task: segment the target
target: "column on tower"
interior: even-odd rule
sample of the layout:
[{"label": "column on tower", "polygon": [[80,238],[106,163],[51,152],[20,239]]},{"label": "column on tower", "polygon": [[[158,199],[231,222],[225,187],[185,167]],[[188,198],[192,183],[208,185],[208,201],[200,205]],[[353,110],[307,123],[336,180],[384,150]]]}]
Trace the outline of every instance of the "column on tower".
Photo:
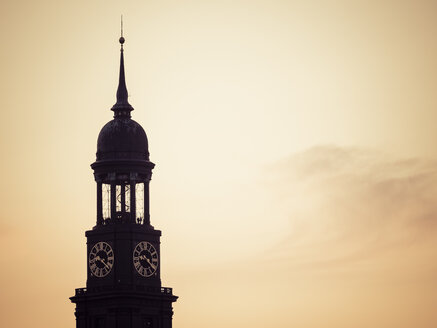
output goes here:
[{"label": "column on tower", "polygon": [[111,173],[110,175],[109,173],[110,187],[110,193],[111,197],[110,200],[111,216],[111,220],[115,221],[114,220],[116,219],[116,206],[117,208],[116,199],[116,175],[115,173]]},{"label": "column on tower", "polygon": [[103,205],[102,194],[102,181],[100,180],[95,181],[97,182],[97,225],[99,225],[103,224],[103,213],[102,209]]},{"label": "column on tower", "polygon": [[138,174],[134,172],[130,173],[130,210],[131,216],[130,216],[132,224],[137,222],[136,199],[136,182]]},{"label": "column on tower", "polygon": [[149,187],[149,183],[147,182],[148,183],[144,183],[144,225],[150,225],[150,200]]},{"label": "column on tower", "polygon": [[125,186],[124,182],[121,182],[120,187],[120,209],[123,215],[126,211],[126,193]]}]

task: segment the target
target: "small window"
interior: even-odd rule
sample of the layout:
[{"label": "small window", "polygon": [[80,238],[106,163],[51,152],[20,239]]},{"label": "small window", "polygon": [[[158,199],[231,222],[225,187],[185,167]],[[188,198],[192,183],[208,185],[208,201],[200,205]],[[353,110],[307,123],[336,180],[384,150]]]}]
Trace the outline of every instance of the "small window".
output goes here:
[{"label": "small window", "polygon": [[125,212],[130,212],[130,185],[125,185]]},{"label": "small window", "polygon": [[137,183],[136,186],[135,190],[136,206],[136,214],[137,218],[142,219],[140,220],[141,222],[144,218],[144,183]]},{"label": "small window", "polygon": [[121,212],[122,210],[122,186],[120,185],[116,185],[116,212]]},{"label": "small window", "polygon": [[111,188],[110,184],[102,184],[102,214],[104,219],[107,219],[111,217]]}]

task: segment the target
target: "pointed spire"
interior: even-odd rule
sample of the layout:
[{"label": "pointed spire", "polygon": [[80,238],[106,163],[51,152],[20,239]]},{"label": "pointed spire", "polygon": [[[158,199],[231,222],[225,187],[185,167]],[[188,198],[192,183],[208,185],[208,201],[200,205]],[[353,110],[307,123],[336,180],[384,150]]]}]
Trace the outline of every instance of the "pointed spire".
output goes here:
[{"label": "pointed spire", "polygon": [[119,83],[116,95],[117,101],[115,105],[111,109],[114,113],[114,117],[131,117],[130,112],[134,109],[128,102],[128,94],[126,86],[125,78],[124,63],[124,58],[123,51],[124,53],[123,45],[125,41],[123,34],[123,22],[121,19],[121,36],[119,40],[121,45],[120,54],[120,64],[119,79]]}]

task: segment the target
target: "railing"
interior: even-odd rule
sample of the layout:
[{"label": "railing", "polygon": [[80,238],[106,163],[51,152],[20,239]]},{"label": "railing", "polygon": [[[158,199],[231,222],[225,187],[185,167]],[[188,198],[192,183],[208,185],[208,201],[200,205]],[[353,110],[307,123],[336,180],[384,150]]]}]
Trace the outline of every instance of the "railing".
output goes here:
[{"label": "railing", "polygon": [[87,292],[87,288],[78,288],[76,289],[75,290],[75,295],[81,295],[86,293]]},{"label": "railing", "polygon": [[161,287],[161,293],[172,295],[172,288],[165,287]]},{"label": "railing", "polygon": [[86,294],[88,292],[98,292],[126,290],[133,290],[154,293],[159,293],[168,295],[172,295],[172,288],[166,287],[156,287],[137,285],[134,286],[130,285],[123,285],[121,286],[116,286],[115,288],[110,286],[106,286],[87,288],[79,288],[75,289],[75,295],[78,296]]}]

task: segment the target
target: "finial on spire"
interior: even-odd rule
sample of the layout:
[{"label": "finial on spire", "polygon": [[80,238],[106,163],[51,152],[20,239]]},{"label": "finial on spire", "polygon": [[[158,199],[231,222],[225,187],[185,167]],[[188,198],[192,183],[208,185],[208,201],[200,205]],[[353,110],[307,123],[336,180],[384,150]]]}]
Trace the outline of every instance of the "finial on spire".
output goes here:
[{"label": "finial on spire", "polygon": [[123,45],[125,41],[125,40],[123,36],[123,15],[121,15],[121,36],[119,40],[119,41],[121,45],[121,49],[123,50]]},{"label": "finial on spire", "polygon": [[114,113],[114,117],[126,117],[130,118],[130,112],[134,109],[128,102],[128,94],[125,81],[123,46],[125,40],[123,36],[123,20],[121,15],[121,36],[119,40],[121,45],[120,54],[120,66],[119,79],[119,83],[116,96],[117,98],[117,102],[111,109]]}]

